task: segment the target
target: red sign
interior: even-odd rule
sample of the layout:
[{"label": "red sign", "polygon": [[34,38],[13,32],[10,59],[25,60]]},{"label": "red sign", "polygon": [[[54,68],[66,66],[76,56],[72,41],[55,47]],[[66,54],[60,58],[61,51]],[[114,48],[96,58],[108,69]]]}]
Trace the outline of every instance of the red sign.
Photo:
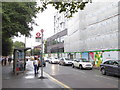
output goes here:
[{"label": "red sign", "polygon": [[42,34],[44,31],[42,28],[41,30]]},{"label": "red sign", "polygon": [[40,37],[41,34],[38,32],[36,33],[36,37]]}]

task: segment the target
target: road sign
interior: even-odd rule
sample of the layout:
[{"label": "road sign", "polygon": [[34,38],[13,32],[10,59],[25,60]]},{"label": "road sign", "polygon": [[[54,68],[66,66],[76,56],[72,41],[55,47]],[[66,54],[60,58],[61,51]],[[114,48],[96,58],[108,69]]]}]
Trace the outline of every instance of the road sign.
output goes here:
[{"label": "road sign", "polygon": [[36,39],[41,39],[41,37],[36,37]]},{"label": "road sign", "polygon": [[41,29],[41,33],[45,32],[43,31],[45,30]]},{"label": "road sign", "polygon": [[36,37],[40,37],[41,35],[38,31],[36,34]]},{"label": "road sign", "polygon": [[41,36],[40,32],[37,32],[36,35],[35,40],[36,38],[36,42],[40,42],[41,38]]},{"label": "road sign", "polygon": [[36,38],[36,42],[40,42],[41,41],[41,37],[36,37],[35,40]]}]

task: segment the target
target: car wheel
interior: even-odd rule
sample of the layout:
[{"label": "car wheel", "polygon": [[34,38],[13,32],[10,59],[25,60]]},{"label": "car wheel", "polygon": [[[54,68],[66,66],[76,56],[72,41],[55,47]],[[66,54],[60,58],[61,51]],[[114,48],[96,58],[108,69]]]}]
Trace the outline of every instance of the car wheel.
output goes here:
[{"label": "car wheel", "polygon": [[72,68],[74,68],[74,64],[72,64]]},{"label": "car wheel", "polygon": [[101,68],[101,73],[104,75],[106,75],[106,72],[104,68],[102,70]]},{"label": "car wheel", "polygon": [[90,68],[91,71],[93,68]]},{"label": "car wheel", "polygon": [[82,69],[83,69],[82,65],[79,65],[79,68]]},{"label": "car wheel", "polygon": [[59,65],[61,65],[60,62]]},{"label": "car wheel", "polygon": [[65,66],[65,63],[63,63],[63,66]]}]

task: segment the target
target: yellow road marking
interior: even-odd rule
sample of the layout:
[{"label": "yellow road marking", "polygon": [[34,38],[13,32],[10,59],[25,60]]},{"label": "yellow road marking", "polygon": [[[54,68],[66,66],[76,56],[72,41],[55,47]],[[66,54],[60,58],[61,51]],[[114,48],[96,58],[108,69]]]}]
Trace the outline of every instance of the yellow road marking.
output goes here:
[{"label": "yellow road marking", "polygon": [[65,88],[68,88],[69,90],[73,90],[73,89],[61,82],[49,75],[48,73],[44,72],[47,76],[48,76],[54,81],[61,85]]}]

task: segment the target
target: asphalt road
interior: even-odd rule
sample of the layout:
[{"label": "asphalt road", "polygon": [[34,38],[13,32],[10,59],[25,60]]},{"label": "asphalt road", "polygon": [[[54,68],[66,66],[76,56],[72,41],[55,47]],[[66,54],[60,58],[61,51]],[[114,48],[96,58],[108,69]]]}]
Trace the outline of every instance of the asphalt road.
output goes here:
[{"label": "asphalt road", "polygon": [[44,72],[48,73],[51,76],[64,84],[72,88],[118,88],[119,78],[114,76],[110,76],[102,75],[100,71],[96,69],[90,70],[81,70],[77,68],[73,68],[70,66],[61,66],[57,64],[51,64],[47,63],[46,67],[43,68]]}]

